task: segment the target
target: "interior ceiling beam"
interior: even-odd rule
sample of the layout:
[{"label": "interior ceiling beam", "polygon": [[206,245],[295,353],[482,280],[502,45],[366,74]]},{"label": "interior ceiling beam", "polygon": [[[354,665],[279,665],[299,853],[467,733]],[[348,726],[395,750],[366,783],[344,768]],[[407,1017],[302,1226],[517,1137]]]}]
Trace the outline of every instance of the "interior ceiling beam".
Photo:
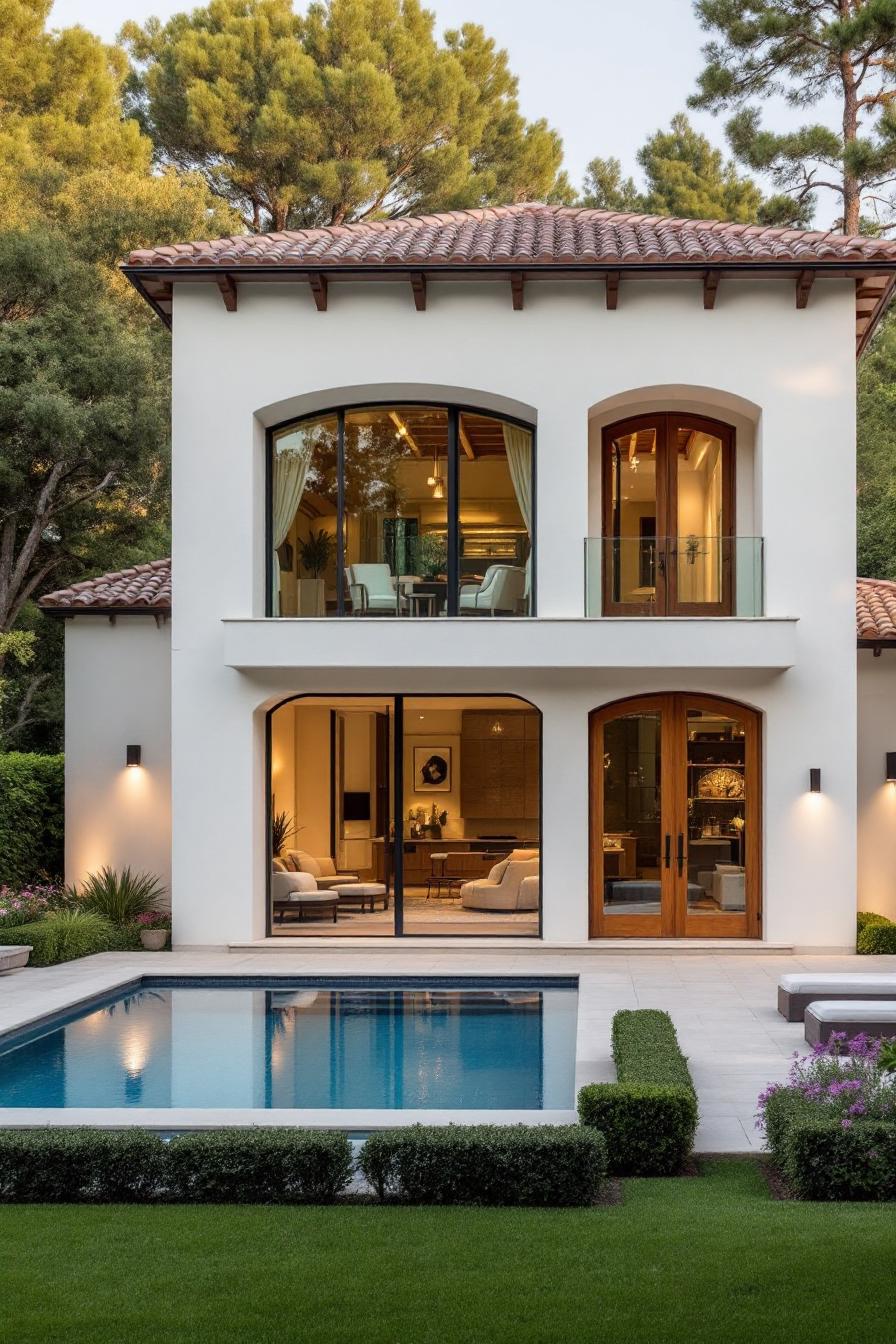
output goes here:
[{"label": "interior ceiling beam", "polygon": [[720,278],[720,272],[716,270],[708,270],[703,277],[703,305],[705,310],[710,310],[714,309]]},{"label": "interior ceiling beam", "polygon": [[408,445],[416,456],[420,458],[423,454],[409,428],[398,413],[393,410],[389,410],[389,418],[396,427],[400,435]]},{"label": "interior ceiling beam", "polygon": [[315,304],[318,311],[322,312],[327,310],[328,289],[327,278],[321,274],[311,273],[308,278]]},{"label": "interior ceiling beam", "polygon": [[510,277],[513,309],[519,311],[523,309],[524,305],[524,279],[522,271],[512,271]]},{"label": "interior ceiling beam", "polygon": [[608,310],[616,310],[618,306],[618,302],[620,275],[620,271],[609,271],[606,275],[606,306]]},{"label": "interior ceiling beam", "polygon": [[415,307],[417,311],[426,311],[426,278],[423,272],[412,272],[410,278]]},{"label": "interior ceiling beam", "polygon": [[815,277],[814,271],[804,270],[798,276],[796,282],[796,305],[797,309],[805,309],[808,304],[809,296]]},{"label": "interior ceiling beam", "polygon": [[474,460],[476,456],[475,451],[464,426],[462,419],[458,416],[458,434],[459,440],[464,452],[468,459]]},{"label": "interior ceiling beam", "polygon": [[231,275],[224,274],[216,277],[216,282],[222,297],[225,307],[228,312],[237,312],[237,286]]}]

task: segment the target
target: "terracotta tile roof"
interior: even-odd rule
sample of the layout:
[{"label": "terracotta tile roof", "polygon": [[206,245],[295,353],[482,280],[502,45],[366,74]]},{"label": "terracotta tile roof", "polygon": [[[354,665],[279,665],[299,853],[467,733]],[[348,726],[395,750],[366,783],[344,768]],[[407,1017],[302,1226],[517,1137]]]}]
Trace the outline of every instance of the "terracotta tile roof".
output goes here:
[{"label": "terracotta tile roof", "polygon": [[858,578],[856,582],[856,617],[857,637],[860,642],[883,643],[896,643],[896,582],[884,580]]},{"label": "terracotta tile roof", "polygon": [[193,267],[312,266],[319,267],[366,266],[598,265],[630,266],[687,263],[726,265],[748,262],[791,265],[843,261],[896,263],[896,242],[868,237],[850,237],[831,232],[775,228],[718,221],[698,221],[532,203],[448,212],[418,217],[226,238],[132,251],[127,267]]},{"label": "terracotta tile roof", "polygon": [[40,607],[52,613],[87,611],[105,611],[114,612],[147,610],[154,613],[169,614],[171,609],[171,559],[163,559],[106,574],[45,595],[39,602]]}]

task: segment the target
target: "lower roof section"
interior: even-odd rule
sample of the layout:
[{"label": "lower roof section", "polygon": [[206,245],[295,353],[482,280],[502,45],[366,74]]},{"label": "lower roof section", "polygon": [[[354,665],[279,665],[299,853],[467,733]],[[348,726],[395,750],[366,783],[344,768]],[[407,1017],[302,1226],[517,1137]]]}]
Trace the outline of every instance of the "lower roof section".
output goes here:
[{"label": "lower roof section", "polygon": [[224,619],[224,663],[242,671],[284,668],[327,669],[387,668],[448,670],[469,668],[562,670],[666,668],[671,669],[734,669],[783,671],[793,666],[797,658],[797,618],[605,618],[601,619],[379,618]]}]

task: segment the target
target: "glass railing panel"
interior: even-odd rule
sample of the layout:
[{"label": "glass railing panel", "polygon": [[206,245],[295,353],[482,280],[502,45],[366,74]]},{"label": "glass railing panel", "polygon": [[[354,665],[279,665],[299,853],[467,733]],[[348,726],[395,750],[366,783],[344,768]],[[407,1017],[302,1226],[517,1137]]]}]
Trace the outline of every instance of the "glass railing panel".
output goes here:
[{"label": "glass railing panel", "polygon": [[586,616],[717,616],[756,617],[764,615],[763,538],[705,536],[655,537],[646,530],[639,536],[590,537],[585,540]]}]

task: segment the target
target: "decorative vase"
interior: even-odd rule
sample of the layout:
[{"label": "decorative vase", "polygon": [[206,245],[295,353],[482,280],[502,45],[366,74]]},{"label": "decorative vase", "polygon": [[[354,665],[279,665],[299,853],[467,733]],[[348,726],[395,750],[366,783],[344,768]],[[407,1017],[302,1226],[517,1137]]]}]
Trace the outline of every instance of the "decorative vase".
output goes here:
[{"label": "decorative vase", "polygon": [[322,617],[326,615],[325,598],[325,582],[323,578],[301,578],[297,580],[298,615],[305,617]]},{"label": "decorative vase", "polygon": [[169,930],[164,928],[159,928],[155,929],[145,929],[141,930],[140,935],[141,944],[145,950],[158,951],[163,950],[166,946],[169,935]]}]

